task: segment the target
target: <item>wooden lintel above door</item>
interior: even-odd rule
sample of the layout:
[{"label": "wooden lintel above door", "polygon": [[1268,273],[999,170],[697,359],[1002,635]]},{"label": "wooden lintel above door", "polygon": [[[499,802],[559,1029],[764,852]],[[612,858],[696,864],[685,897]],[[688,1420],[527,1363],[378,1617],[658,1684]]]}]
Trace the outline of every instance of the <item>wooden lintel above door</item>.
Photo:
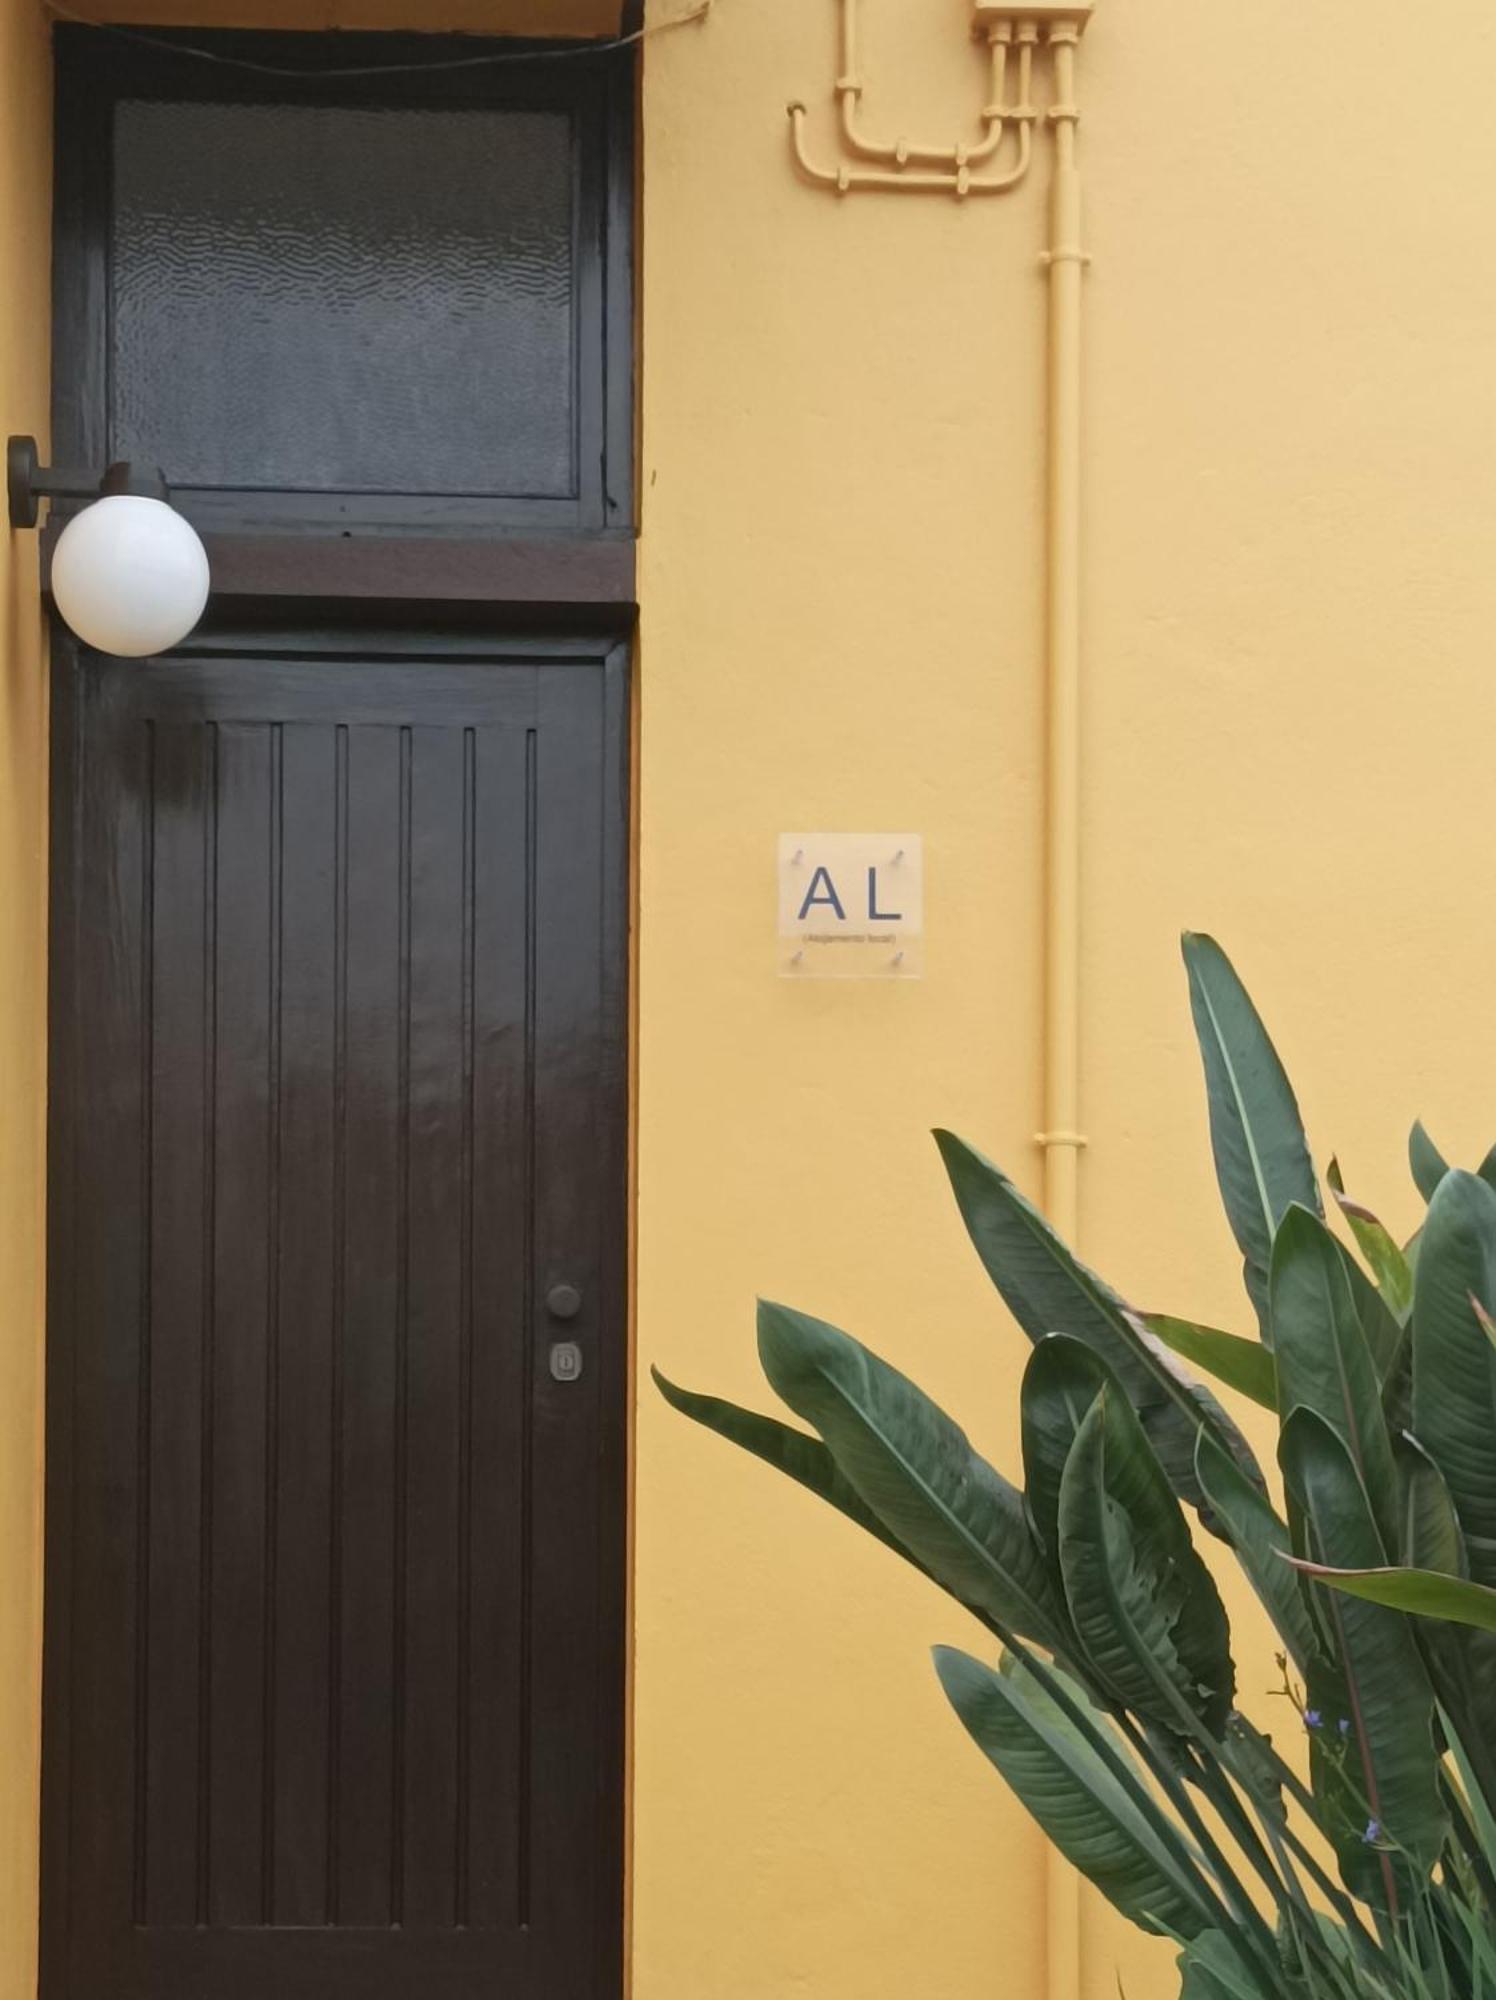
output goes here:
[{"label": "wooden lintel above door", "polygon": [[[630,625],[636,602],[636,540],[631,534],[485,538],[384,535],[314,536],[208,534],[206,538],[215,599],[358,604],[379,600],[450,606],[504,607],[509,613],[563,613],[615,629]],[[48,589],[52,556],[61,520],[43,530],[42,587]]]},{"label": "wooden lintel above door", "polygon": [[144,18],[161,27],[292,29],[310,32],[325,30],[404,30],[561,38],[617,35],[628,9],[627,0],[153,0],[145,7],[140,0],[91,0],[86,10],[89,21],[138,25]]}]

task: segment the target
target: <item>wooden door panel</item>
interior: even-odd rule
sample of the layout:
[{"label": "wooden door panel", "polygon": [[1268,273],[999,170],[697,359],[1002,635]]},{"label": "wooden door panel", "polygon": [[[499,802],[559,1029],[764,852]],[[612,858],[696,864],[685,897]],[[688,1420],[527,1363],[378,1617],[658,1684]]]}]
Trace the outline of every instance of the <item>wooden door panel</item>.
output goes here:
[{"label": "wooden door panel", "polygon": [[[345,640],[131,664],[68,654],[58,661],[53,1261],[49,1372],[50,1484],[43,1993],[57,2000],[504,1994],[506,2000],[597,2000],[619,1989],[623,1389],[622,1200],[623,709],[621,660],[575,645],[563,659],[474,644],[397,657]],[[583,1349],[580,1380],[556,1380],[549,1349],[563,1335]],[[545,1299],[563,1281],[583,1294],[579,1318],[554,1325]]]}]

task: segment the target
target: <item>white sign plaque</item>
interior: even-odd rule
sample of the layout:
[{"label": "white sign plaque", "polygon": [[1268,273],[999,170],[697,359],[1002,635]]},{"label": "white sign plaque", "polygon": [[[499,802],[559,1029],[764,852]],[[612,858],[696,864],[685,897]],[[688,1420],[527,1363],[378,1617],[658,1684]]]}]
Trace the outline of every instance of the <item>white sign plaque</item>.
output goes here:
[{"label": "white sign plaque", "polygon": [[919,978],[923,971],[923,852],[921,836],[905,833],[867,834],[789,833],[780,835],[778,857],[778,950],[780,975],[789,978]]}]

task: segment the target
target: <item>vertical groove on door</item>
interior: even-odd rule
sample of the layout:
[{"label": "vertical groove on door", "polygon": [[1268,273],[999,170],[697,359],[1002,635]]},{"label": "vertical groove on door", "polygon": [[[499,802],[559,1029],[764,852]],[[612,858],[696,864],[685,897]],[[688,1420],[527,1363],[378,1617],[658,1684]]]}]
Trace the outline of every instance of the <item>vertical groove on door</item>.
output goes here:
[{"label": "vertical groove on door", "polygon": [[214,1519],[214,1420],[216,1313],[216,1180],[218,953],[219,730],[216,722],[205,725],[205,773],[203,888],[203,1198],[202,1315],[200,1579],[198,1609],[198,1817],[197,1821],[195,1923],[207,1924],[211,1902],[212,1702]]},{"label": "vertical groove on door", "polygon": [[138,1926],[146,1921],[148,1838],[147,1742],[149,1725],[150,1449],[152,1311],[151,1276],[154,1031],[154,899],[156,796],[156,749],[154,720],[143,723],[145,795],[142,808],[140,996],[140,1149],[139,1349],[136,1456],[135,1753],[134,1760],[132,1920]]},{"label": "vertical groove on door", "polygon": [[281,1109],[279,1127],[279,1311],[275,1701],[275,1923],[286,1928],[312,1928],[327,1923],[328,1557],[332,1503],[329,1451],[336,1287],[335,1113],[337,942],[337,779],[335,733],[322,723],[289,720],[284,724],[280,781],[284,881],[280,904]]},{"label": "vertical groove on door", "polygon": [[390,1923],[397,1926],[403,1922],[405,1858],[406,1620],[408,1535],[407,1501],[409,1422],[410,1195],[412,851],[412,729],[402,725],[399,734],[399,797],[397,1139],[396,1393],[393,1496],[393,1608],[391,1638],[392,1763]]},{"label": "vertical groove on door", "polygon": [[524,1361],[527,1344],[525,1145],[527,863],[526,732],[479,727],[474,746],[474,1078],[470,1514],[472,1561],[468,1577],[470,1667],[467,1772],[467,1922],[474,1930],[511,1930],[517,1920],[519,1700],[523,1652],[521,1629]]},{"label": "vertical groove on door", "polygon": [[277,1701],[276,1660],[279,1487],[278,1449],[281,1223],[282,1031],[284,756],[283,727],[277,722],[270,727],[268,982],[267,1119],[267,1252],[265,1392],[265,1513],[262,1633],[263,1713],[261,1922],[272,1925],[275,1918],[275,1828]]},{"label": "vertical groove on door", "polygon": [[272,740],[264,722],[223,719],[217,723],[216,950],[214,1230],[213,1524],[209,1918],[210,1927],[258,1925],[269,1893],[264,1868],[267,1491],[266,1487],[268,1346],[271,1303],[270,1255],[273,1166],[267,1086],[271,1079],[273,989],[268,965],[272,926]]},{"label": "vertical groove on door", "polygon": [[147,1831],[146,1922],[153,1925],[192,1926],[198,1901],[201,1588],[204,1175],[203,1140],[205,841],[208,738],[201,719],[188,718],[157,730],[151,936],[151,1193],[148,1249],[151,1317],[147,1451],[150,1487],[147,1548],[148,1694],[145,1771]]},{"label": "vertical groove on door", "polygon": [[537,731],[526,731],[524,781],[524,947],[523,1136],[524,1225],[521,1326],[521,1499],[519,1608],[520,1681],[518,1705],[516,1921],[523,1930],[530,1923],[531,1899],[533,1643],[533,1488],[536,1313],[536,1218],[535,1214],[538,870]]},{"label": "vertical groove on door", "polygon": [[334,733],[333,888],[334,903],[332,1288],[329,1453],[328,1701],[326,1882],[325,1899],[328,1925],[340,1923],[342,1694],[344,1340],[346,1328],[347,1185],[348,943],[348,900],[349,732],[346,724],[337,725]]},{"label": "vertical groove on door", "polygon": [[369,1927],[390,1925],[395,1862],[390,1825],[396,1780],[393,1759],[394,1533],[390,1509],[394,1475],[400,1218],[399,1106],[403,849],[401,750],[398,729],[360,723],[348,727],[344,862],[346,917],[344,1156],[346,1230],[343,1281],[346,1336],[341,1360],[341,1431],[337,1900],[340,1924]]},{"label": "vertical groove on door", "polygon": [[461,1818],[459,1748],[462,1726],[457,1698],[461,1670],[463,1377],[466,1360],[467,1188],[470,1108],[467,973],[473,938],[468,894],[470,805],[464,728],[428,726],[414,731],[412,784],[412,855],[409,1270],[406,1508],[408,1522],[405,1669],[404,1921],[412,1928],[454,1927],[458,1896],[454,1846]]},{"label": "vertical groove on door", "polygon": [[462,943],[461,994],[462,1084],[459,1401],[457,1714],[454,1915],[458,1928],[468,1926],[470,1902],[473,1482],[472,1459],[474,1419],[473,1400],[476,1068],[476,897],[477,849],[476,734],[469,726],[462,735]]}]

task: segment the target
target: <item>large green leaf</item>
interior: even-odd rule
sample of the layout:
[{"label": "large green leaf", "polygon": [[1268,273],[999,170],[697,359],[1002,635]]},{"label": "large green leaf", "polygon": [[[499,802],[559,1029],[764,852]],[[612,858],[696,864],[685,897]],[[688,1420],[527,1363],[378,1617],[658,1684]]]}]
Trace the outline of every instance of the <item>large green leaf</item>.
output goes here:
[{"label": "large green leaf", "polygon": [[[1416,1615],[1413,1631],[1425,1658],[1451,1741],[1462,1749],[1467,1766],[1492,1807],[1496,1807],[1496,1589],[1468,1582],[1468,1555],[1447,1486],[1434,1462],[1413,1438],[1398,1440],[1402,1527],[1398,1564],[1342,1582],[1342,1572],[1321,1572],[1324,1581],[1351,1594]],[[1420,1580],[1431,1575],[1437,1582],[1433,1599],[1425,1602],[1426,1588]]]},{"label": "large green leaf", "polygon": [[1341,1570],[1310,1563],[1298,1563],[1300,1570],[1331,1588],[1375,1604],[1425,1618],[1448,1621],[1496,1633],[1496,1589],[1437,1571],[1398,1567],[1386,1567],[1363,1570]]},{"label": "large green leaf", "polygon": [[1434,1570],[1450,1576],[1468,1575],[1468,1557],[1451,1496],[1438,1466],[1413,1436],[1405,1433],[1393,1441],[1399,1480],[1399,1535],[1389,1552],[1401,1566]]},{"label": "large green leaf", "polygon": [[1207,1372],[1263,1408],[1277,1412],[1277,1376],[1273,1353],[1260,1342],[1167,1315],[1151,1313],[1144,1316],[1147,1326],[1175,1354]]},{"label": "large green leaf", "polygon": [[1330,1237],[1344,1269],[1355,1310],[1380,1383],[1384,1386],[1407,1347],[1407,1328],[1393,1312],[1376,1285],[1369,1279],[1352,1253],[1338,1238]]},{"label": "large green leaf", "polygon": [[[1449,1746],[1451,1759],[1487,1861],[1496,1854],[1496,1734],[1495,1730],[1477,1731],[1473,1738],[1464,1733],[1459,1720],[1441,1703],[1439,1720]],[[1464,1637],[1481,1650],[1480,1658],[1487,1671],[1488,1685],[1496,1681],[1496,1636],[1465,1627]],[[1491,1992],[1496,1994],[1496,1965],[1492,1966]],[[1496,1957],[1496,1936],[1492,1936],[1492,1954]]]},{"label": "large green leaf", "polygon": [[[1203,1876],[1192,1872],[1154,1828],[1146,1812],[1058,1708],[1021,1669],[998,1674],[966,1654],[942,1647],[934,1655],[941,1683],[964,1727],[1061,1852],[1132,1922],[1149,1931],[1192,1939],[1210,1922],[1210,1902]],[[1119,1739],[1113,1739],[1118,1756],[1128,1755]]]},{"label": "large green leaf", "polygon": [[1412,1422],[1412,1333],[1410,1317],[1397,1352],[1382,1385],[1382,1401],[1385,1420],[1390,1434],[1395,1437],[1409,1428]]},{"label": "large green leaf", "polygon": [[1109,1387],[1120,1394],[1115,1377],[1093,1349],[1067,1335],[1053,1334],[1040,1341],[1032,1352],[1023,1379],[1020,1398],[1026,1503],[1036,1532],[1050,1562],[1052,1574],[1059,1582],[1059,1499],[1064,1467],[1081,1425],[1096,1397]]},{"label": "large green leaf", "polygon": [[1397,1478],[1391,1443],[1383,1413],[1380,1383],[1353,1292],[1345,1253],[1319,1217],[1295,1204],[1284,1215],[1275,1237],[1270,1278],[1270,1308],[1273,1322],[1281,1409],[1287,1414],[1302,1406],[1323,1418],[1344,1443],[1370,1496],[1386,1548],[1397,1546]]},{"label": "large green leaf", "polygon": [[839,1471],[830,1451],[820,1440],[767,1417],[718,1398],[689,1391],[673,1383],[656,1367],[650,1371],[660,1392],[674,1408],[772,1466],[825,1501],[926,1574],[930,1572],[891,1533]]},{"label": "large green leaf", "polygon": [[1286,2000],[1289,1988],[1286,1974],[1271,1989],[1262,1983],[1263,1975],[1244,1959],[1231,1939],[1220,1931],[1204,1932],[1188,1946],[1177,1961],[1181,1977],[1179,2000]]},{"label": "large green leaf", "polygon": [[1440,1181],[1429,1207],[1418,1258],[1412,1328],[1412,1430],[1442,1472],[1465,1536],[1472,1578],[1496,1588],[1496,1355],[1473,1301],[1489,1310],[1496,1305],[1496,1193],[1476,1175],[1452,1170]]},{"label": "large green leaf", "polygon": [[1309,1741],[1309,1770],[1315,1822],[1336,1855],[1343,1881],[1357,1894],[1379,1909],[1393,1908],[1406,1899],[1411,1883],[1406,1869],[1392,1867],[1365,1837],[1370,1815],[1361,1745],[1353,1730],[1354,1705],[1347,1676],[1339,1661],[1338,1603],[1321,1590],[1313,1593],[1324,1605],[1328,1640],[1326,1649],[1311,1658],[1305,1678],[1305,1710]]},{"label": "large green leaf", "polygon": [[1260,1017],[1222,948],[1208,936],[1186,933],[1183,942],[1193,1016],[1204,1067],[1217,1178],[1230,1224],[1244,1258],[1246,1288],[1256,1309],[1265,1342],[1272,1342],[1267,1303],[1269,1266],[1274,1232],[1288,1206],[1295,1203],[1322,1213],[1319,1192],[1294,1093]]},{"label": "large green leaf", "polygon": [[[1402,1866],[1377,1838],[1365,1839],[1369,1821],[1384,1831],[1418,1875],[1426,1872],[1436,1860],[1448,1827],[1437,1784],[1433,1691],[1409,1622],[1400,1614],[1358,1599],[1334,1595],[1328,1599],[1337,1655],[1334,1679],[1321,1662],[1310,1679],[1311,1700],[1324,1719],[1324,1735],[1316,1745],[1314,1777],[1344,1878],[1353,1891],[1395,1912],[1405,1901],[1409,1886]],[[1337,1431],[1313,1410],[1295,1408],[1283,1428],[1280,1453],[1284,1476],[1309,1524],[1313,1561],[1333,1568],[1366,1569],[1385,1566],[1386,1555],[1373,1508],[1355,1463]],[[1343,1721],[1347,1724],[1342,1744],[1329,1732]]]},{"label": "large green leaf", "polygon": [[1316,1631],[1303,1597],[1303,1586],[1282,1558],[1292,1553],[1290,1531],[1270,1502],[1203,1430],[1197,1446],[1197,1471],[1203,1491],[1254,1590],[1275,1625],[1286,1650],[1302,1674],[1319,1647]]},{"label": "large green leaf", "polygon": [[[1496,1814],[1496,1631],[1469,1624],[1419,1619],[1416,1627],[1434,1680],[1451,1746],[1461,1757],[1468,1781],[1478,1788],[1477,1808],[1483,1814]],[[1496,1856],[1496,1843],[1488,1851]]]},{"label": "large green leaf", "polygon": [[1254,1479],[1262,1477],[1244,1437],[1213,1396],[1191,1378],[1146,1325],[1100,1278],[1075,1258],[1035,1208],[994,1164],[948,1131],[935,1134],[964,1221],[982,1263],[1024,1333],[1035,1343],[1054,1331],[1069,1334],[1093,1348],[1117,1375],[1177,1493],[1196,1507],[1201,1500],[1194,1475],[1194,1440],[1202,1422]]},{"label": "large green leaf", "polygon": [[898,1544],[959,1600],[1005,1627],[1063,1653],[1067,1628],[1063,1611],[1018,1492],[973,1450],[964,1433],[912,1382],[838,1329],[782,1306],[761,1302],[758,1317],[759,1352],[766,1376],[786,1404],[821,1434],[841,1473]]},{"label": "large green leaf", "polygon": [[1400,1322],[1405,1322],[1412,1305],[1412,1271],[1406,1256],[1374,1212],[1347,1194],[1338,1160],[1332,1158],[1327,1176],[1334,1197],[1368,1263],[1388,1307]]},{"label": "large green leaf", "polygon": [[1426,1202],[1431,1202],[1439,1186],[1450,1170],[1447,1162],[1420,1121],[1415,1121],[1409,1136],[1409,1165],[1416,1186]]},{"label": "large green leaf", "polygon": [[[1420,1620],[1415,1628],[1443,1710],[1452,1745],[1462,1752],[1471,1777],[1483,1790],[1478,1806],[1496,1814],[1496,1630],[1465,1623]],[[1403,1565],[1464,1579],[1469,1575],[1469,1552],[1445,1481],[1437,1466],[1414,1438],[1405,1436],[1399,1444],[1399,1466],[1403,1481],[1404,1540],[1400,1558]]]},{"label": "large green leaf", "polygon": [[1175,1733],[1187,1733],[1198,1721],[1216,1738],[1223,1733],[1236,1691],[1227,1619],[1214,1580],[1194,1549],[1183,1513],[1130,1407],[1113,1392],[1103,1392],[1085,1414],[1065,1464],[1059,1498],[1060,1562],[1071,1623],[1099,1683],[1135,1713]]}]

